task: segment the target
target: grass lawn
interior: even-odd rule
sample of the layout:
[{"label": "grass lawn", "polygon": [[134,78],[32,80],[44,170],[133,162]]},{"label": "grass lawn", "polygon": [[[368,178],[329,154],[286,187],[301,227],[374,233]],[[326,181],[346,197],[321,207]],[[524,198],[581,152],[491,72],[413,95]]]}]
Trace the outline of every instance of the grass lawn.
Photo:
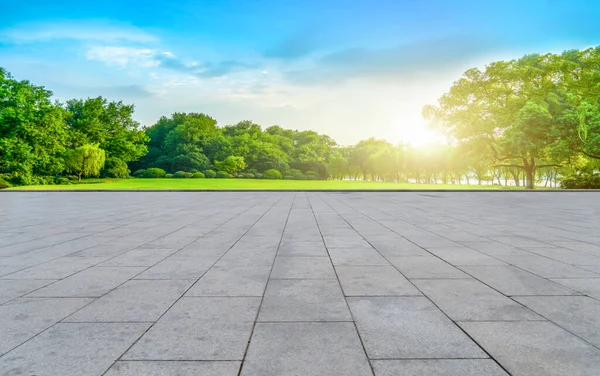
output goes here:
[{"label": "grass lawn", "polygon": [[522,187],[505,187],[481,185],[425,184],[371,182],[367,181],[345,181],[335,180],[319,181],[243,179],[195,179],[191,178],[181,179],[133,179],[113,180],[92,179],[90,183],[83,182],[79,184],[67,185],[49,185],[25,186],[9,188],[11,190],[134,190],[413,190],[422,189],[426,190],[453,189],[466,189],[470,190],[479,189],[493,190],[504,189],[522,189]]}]

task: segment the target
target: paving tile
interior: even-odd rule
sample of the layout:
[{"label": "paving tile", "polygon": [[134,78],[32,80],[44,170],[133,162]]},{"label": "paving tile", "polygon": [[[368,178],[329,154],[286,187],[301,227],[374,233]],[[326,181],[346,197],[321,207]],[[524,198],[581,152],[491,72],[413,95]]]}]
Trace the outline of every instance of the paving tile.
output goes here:
[{"label": "paving tile", "polygon": [[532,375],[559,376],[569,375],[578,376],[596,376],[600,367],[600,350],[592,346],[561,328],[550,322],[466,322],[460,324],[489,354],[501,364],[514,376],[528,376]]},{"label": "paving tile", "polygon": [[218,257],[198,257],[176,256],[171,256],[151,267],[136,277],[136,279],[178,279],[185,280],[198,279],[217,261]]},{"label": "paving tile", "polygon": [[37,289],[41,288],[56,281],[54,280],[20,280],[0,279],[0,305],[8,301],[19,297],[29,293]]},{"label": "paving tile", "polygon": [[158,248],[152,249],[138,248],[124,253],[108,260],[98,266],[145,266],[149,267],[161,261],[175,252],[176,252],[176,249],[164,249]]},{"label": "paving tile", "polygon": [[509,262],[511,264],[545,278],[592,278],[596,277],[600,279],[600,275],[597,274],[583,268],[578,267],[537,255],[525,256],[512,257]]},{"label": "paving tile", "polygon": [[512,266],[462,266],[461,269],[474,277],[496,289],[504,294],[509,296],[516,295],[579,295],[576,291],[571,290],[549,280]]},{"label": "paving tile", "polygon": [[258,317],[259,321],[351,321],[352,319],[337,279],[322,279],[320,280],[270,280],[268,284],[261,309]]},{"label": "paving tile", "polygon": [[404,238],[394,238],[389,240],[385,240],[380,237],[376,237],[375,240],[371,240],[370,243],[377,251],[386,257],[397,257],[420,256],[424,256],[428,254],[423,248]]},{"label": "paving tile", "polygon": [[188,291],[187,295],[192,296],[262,296],[264,292],[271,269],[270,265],[258,267],[252,266],[223,266],[219,263],[212,268]]},{"label": "paving tile", "polygon": [[588,297],[580,296],[562,296],[558,297],[552,296],[528,296],[526,297],[516,297],[515,299],[529,308],[594,345],[600,348],[600,327],[598,323],[600,316],[600,301]]},{"label": "paving tile", "polygon": [[490,359],[430,359],[428,360],[379,360],[373,361],[375,376],[509,376],[497,363]]},{"label": "paving tile", "polygon": [[582,279],[553,279],[553,281],[576,291],[582,294],[588,295],[597,299],[600,299],[600,278],[584,278]]},{"label": "paving tile", "polygon": [[325,278],[335,278],[335,273],[329,257],[277,257],[275,261],[271,275],[271,278],[278,279],[302,279]]},{"label": "paving tile", "polygon": [[425,297],[362,297],[360,298],[347,298],[354,317],[358,330],[370,359],[429,358],[485,358],[486,354],[471,340],[450,320]]},{"label": "paving tile", "polygon": [[155,321],[191,286],[194,281],[187,280],[130,280],[69,317],[64,321],[71,322],[140,322]]},{"label": "paving tile", "polygon": [[453,320],[458,321],[490,321],[513,320],[517,321],[536,320],[543,320],[543,318],[526,308],[475,279],[454,279],[450,280],[442,279],[424,279],[413,281],[419,289]]},{"label": "paving tile", "polygon": [[261,298],[247,297],[233,297],[229,298],[215,297],[185,297],[180,300],[123,356],[123,360],[242,360],[246,346],[248,342]]},{"label": "paving tile", "polygon": [[233,361],[118,361],[112,366],[104,376],[202,376],[237,376],[240,368],[241,362]]},{"label": "paving tile", "polygon": [[62,279],[79,272],[92,266],[103,262],[106,258],[90,257],[63,257],[14,273],[13,273],[2,278],[19,279]]},{"label": "paving tile", "polygon": [[432,247],[427,247],[428,251],[442,259],[454,265],[505,265],[505,263],[497,259],[471,249],[465,247],[459,248],[446,247],[442,248]]},{"label": "paving tile", "polygon": [[335,266],[342,265],[389,265],[389,262],[375,250],[371,248],[330,248],[329,252],[332,262]]},{"label": "paving tile", "polygon": [[390,257],[387,259],[409,279],[418,278],[438,278],[442,279],[455,278],[469,278],[469,276],[454,266],[438,258],[431,256],[418,256],[414,257]]},{"label": "paving tile", "polygon": [[291,241],[282,241],[278,251],[278,255],[283,256],[327,256],[327,251],[324,244],[322,240],[316,241],[307,242]]},{"label": "paving tile", "polygon": [[145,267],[92,267],[41,289],[34,291],[26,297],[98,297],[118,286],[143,271]]},{"label": "paving tile", "polygon": [[50,298],[19,298],[0,306],[0,355],[4,353],[48,328],[92,301],[91,299],[80,298],[72,299]]},{"label": "paving tile", "polygon": [[401,296],[420,295],[420,292],[396,269],[392,265],[386,266],[336,266],[336,270],[345,296]]},{"label": "paving tile", "polygon": [[341,322],[323,323],[311,322],[313,323],[257,323],[242,370],[241,375],[246,376],[281,375],[286,376],[301,375],[305,376],[334,375],[362,376],[373,375],[355,328],[353,324]]},{"label": "paving tile", "polygon": [[149,324],[135,323],[70,323],[56,325],[11,352],[0,358],[0,374],[10,376],[22,375],[51,376],[59,375],[64,376],[99,375],[107,370],[116,359],[148,328]]}]

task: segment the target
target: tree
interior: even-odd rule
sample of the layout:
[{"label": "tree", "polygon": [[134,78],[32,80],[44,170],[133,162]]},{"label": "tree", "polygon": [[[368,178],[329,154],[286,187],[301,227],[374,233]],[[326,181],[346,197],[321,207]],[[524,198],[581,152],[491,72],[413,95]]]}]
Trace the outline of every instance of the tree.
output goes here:
[{"label": "tree", "polygon": [[104,165],[106,159],[104,150],[95,145],[87,144],[74,149],[70,150],[65,153],[65,163],[68,170],[76,174],[80,181],[82,176],[97,176]]},{"label": "tree", "polygon": [[219,161],[215,162],[215,166],[216,166],[218,170],[225,171],[231,174],[242,171],[246,166],[245,162],[243,157],[233,156],[229,156],[224,160],[220,162]]}]

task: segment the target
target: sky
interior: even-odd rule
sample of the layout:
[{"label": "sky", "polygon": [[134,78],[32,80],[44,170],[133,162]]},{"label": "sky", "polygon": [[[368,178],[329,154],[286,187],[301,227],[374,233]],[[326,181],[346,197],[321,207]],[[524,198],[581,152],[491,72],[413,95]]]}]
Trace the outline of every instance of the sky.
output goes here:
[{"label": "sky", "polygon": [[406,142],[418,145],[437,139],[421,115],[422,106],[435,102],[465,70],[494,61],[517,58],[528,53],[558,52],[600,45],[600,0],[306,0],[241,0],[47,1],[4,1],[0,15],[0,65],[18,79],[25,79],[52,90],[58,100],[102,96],[136,106],[135,118],[143,125],[150,126],[161,117],[177,112],[202,112],[211,115],[222,126],[249,119],[265,127],[273,125],[302,130],[309,129],[328,134],[342,145],[349,145],[369,137],[383,138],[393,143]]}]

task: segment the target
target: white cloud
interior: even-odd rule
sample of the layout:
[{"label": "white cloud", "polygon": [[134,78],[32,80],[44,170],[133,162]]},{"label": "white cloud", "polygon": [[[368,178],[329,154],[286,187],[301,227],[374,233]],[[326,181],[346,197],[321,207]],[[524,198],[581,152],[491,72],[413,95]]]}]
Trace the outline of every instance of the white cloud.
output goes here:
[{"label": "white cloud", "polygon": [[130,66],[143,67],[155,67],[161,64],[159,57],[163,56],[169,58],[173,57],[172,53],[166,51],[164,52],[152,49],[146,48],[118,47],[119,46],[94,46],[87,50],[86,57],[89,60],[99,61],[110,65],[122,67]]},{"label": "white cloud", "polygon": [[84,41],[100,41],[107,42],[124,41],[144,43],[155,42],[156,38],[140,29],[128,24],[110,22],[99,20],[83,20],[79,21],[71,21],[47,23],[24,23],[9,29],[0,30],[0,40],[12,43],[26,43],[41,42],[62,39],[66,39]]}]

